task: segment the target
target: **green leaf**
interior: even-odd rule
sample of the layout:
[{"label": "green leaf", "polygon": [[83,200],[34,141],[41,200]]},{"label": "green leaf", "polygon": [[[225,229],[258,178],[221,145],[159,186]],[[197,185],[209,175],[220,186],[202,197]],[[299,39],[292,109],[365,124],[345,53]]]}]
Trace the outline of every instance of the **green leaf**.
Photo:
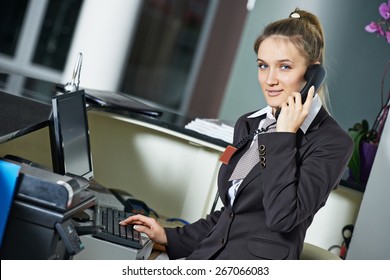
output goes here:
[{"label": "green leaf", "polygon": [[354,142],[354,150],[348,166],[350,168],[353,178],[354,176],[355,181],[360,182],[360,151],[361,141],[364,141],[366,134],[367,136],[368,130],[368,122],[365,120],[363,120],[362,123],[356,123],[353,128],[349,129],[348,133],[350,135]]}]

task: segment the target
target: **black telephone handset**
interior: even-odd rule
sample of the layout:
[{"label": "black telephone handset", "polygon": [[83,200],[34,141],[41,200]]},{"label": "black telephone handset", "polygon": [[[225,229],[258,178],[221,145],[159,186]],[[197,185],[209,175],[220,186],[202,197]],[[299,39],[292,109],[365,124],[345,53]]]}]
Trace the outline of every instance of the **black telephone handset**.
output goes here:
[{"label": "black telephone handset", "polygon": [[[313,64],[308,66],[308,68],[304,76],[305,81],[306,79],[306,83],[305,85],[301,91],[301,100],[303,104],[306,100],[310,87],[314,85],[316,91],[319,89],[326,77],[326,71],[324,67],[320,64]],[[276,111],[275,116],[276,120],[277,119],[280,113],[280,108]]]}]

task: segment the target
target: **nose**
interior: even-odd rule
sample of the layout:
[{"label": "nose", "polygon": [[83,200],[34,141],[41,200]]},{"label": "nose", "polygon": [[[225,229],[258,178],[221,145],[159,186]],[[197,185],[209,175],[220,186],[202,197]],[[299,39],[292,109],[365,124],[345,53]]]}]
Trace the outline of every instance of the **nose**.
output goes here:
[{"label": "nose", "polygon": [[274,85],[278,84],[278,80],[276,74],[273,70],[270,70],[268,73],[266,81],[267,85]]}]

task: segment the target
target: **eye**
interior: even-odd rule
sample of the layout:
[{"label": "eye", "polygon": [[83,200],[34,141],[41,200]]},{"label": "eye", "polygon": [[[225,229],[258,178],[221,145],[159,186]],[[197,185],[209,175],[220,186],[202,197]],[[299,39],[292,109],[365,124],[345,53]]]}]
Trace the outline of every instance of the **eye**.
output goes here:
[{"label": "eye", "polygon": [[261,69],[267,69],[268,67],[269,66],[263,63],[258,63],[258,68]]},{"label": "eye", "polygon": [[292,68],[288,65],[282,65],[279,67],[283,70],[288,70]]}]

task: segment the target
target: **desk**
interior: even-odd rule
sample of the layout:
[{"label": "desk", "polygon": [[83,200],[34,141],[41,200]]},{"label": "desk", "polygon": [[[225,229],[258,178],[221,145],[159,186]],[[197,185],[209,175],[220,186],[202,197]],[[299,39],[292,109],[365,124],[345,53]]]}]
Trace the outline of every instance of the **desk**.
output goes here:
[{"label": "desk", "polygon": [[[191,222],[203,217],[210,211],[216,192],[216,178],[219,167],[219,157],[227,143],[183,128],[191,120],[165,111],[160,119],[129,111],[97,108],[90,108],[88,112],[95,179],[102,185],[112,188],[124,189],[138,198],[146,201],[153,210],[168,217],[181,218]],[[0,147],[0,156],[11,154],[26,158],[49,168],[52,168],[49,135],[47,124],[51,109],[50,105],[36,102],[33,104],[42,104],[42,109],[33,108],[22,110],[15,108],[12,112],[18,116],[26,111],[29,115],[26,119],[33,119],[30,115],[41,114],[39,119],[33,127],[29,126],[17,137],[4,138]],[[8,95],[12,98],[21,98],[16,96]]]},{"label": "desk", "polygon": [[[106,187],[124,189],[139,199],[143,200],[158,213],[168,217],[184,219],[188,221],[194,221],[209,213],[216,193],[216,178],[220,164],[219,157],[223,147],[171,130],[134,119],[100,111],[89,110],[90,134],[95,180]],[[49,168],[52,166],[49,135],[49,131],[46,127],[7,142],[0,145],[0,156],[11,154],[26,158]]]},{"label": "desk", "polygon": [[219,157],[224,148],[220,146],[186,134],[151,123],[124,116],[106,112],[91,110],[89,116],[91,143],[96,181],[103,185],[126,190],[134,196],[144,201],[156,212],[168,217],[181,218],[191,222],[207,215],[210,211],[217,189],[216,184],[217,174],[220,166]]},{"label": "desk", "polygon": [[[192,222],[204,217],[210,212],[216,193],[216,180],[220,164],[219,157],[227,144],[223,142],[183,128],[188,123],[188,119],[164,112],[162,118],[155,118],[127,111],[102,108],[90,108],[88,112],[92,153],[94,168],[95,180],[106,187],[124,189],[137,198],[143,200],[156,212],[167,217],[180,218]],[[348,223],[355,221],[362,194],[353,193],[351,208],[349,203],[350,189],[341,189],[333,194],[326,206],[322,212],[329,213],[325,219],[318,215],[318,222],[313,221],[313,231],[309,230],[307,238],[315,237],[311,243],[327,249],[329,244],[333,245],[339,243],[341,236],[339,225],[328,221],[328,217],[340,216],[336,211],[351,211],[346,214]],[[27,158],[45,166],[51,167],[51,159],[49,133],[47,126],[7,142],[0,144],[0,157],[8,153]],[[335,237],[328,241],[329,231]],[[347,202],[346,209],[343,202],[344,196]]]},{"label": "desk", "polygon": [[3,143],[14,138],[24,135],[44,127],[48,125],[48,122],[51,111],[51,106],[31,100],[0,91],[0,114],[1,118],[0,127],[0,143]]},{"label": "desk", "polygon": [[153,247],[153,242],[149,241],[143,248],[139,250],[132,248],[123,246],[95,238],[90,235],[84,235],[80,237],[81,241],[85,247],[85,249],[73,257],[74,260],[143,260],[148,259],[152,251]]}]

